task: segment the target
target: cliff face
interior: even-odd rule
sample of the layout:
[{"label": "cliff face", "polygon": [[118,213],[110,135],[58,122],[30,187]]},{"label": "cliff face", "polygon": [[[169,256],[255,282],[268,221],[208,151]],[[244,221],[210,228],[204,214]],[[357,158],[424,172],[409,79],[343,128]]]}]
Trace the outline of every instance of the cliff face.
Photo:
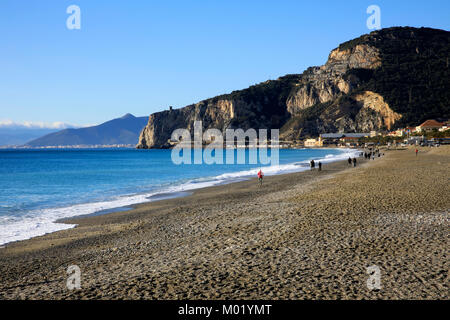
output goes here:
[{"label": "cliff face", "polygon": [[[194,121],[201,120],[203,125],[203,130],[214,128],[223,131],[228,128],[241,128],[245,130],[252,128],[263,129],[280,128],[290,116],[286,111],[286,99],[292,84],[291,76],[287,76],[276,81],[268,81],[260,85],[254,86],[244,90],[202,101],[196,104],[179,109],[168,110],[150,115],[148,124],[141,133],[137,148],[162,148],[169,147],[169,142],[172,132],[180,127],[190,130],[192,135]],[[284,100],[279,98],[285,96]]]},{"label": "cliff face", "polygon": [[295,115],[301,110],[315,105],[333,100],[342,95],[348,94],[358,83],[359,79],[355,77],[344,79],[346,72],[351,69],[375,69],[381,66],[381,60],[379,51],[377,48],[366,45],[358,45],[353,48],[344,50],[336,49],[330,53],[327,63],[321,67],[314,67],[309,69],[303,75],[301,82],[295,85],[295,89],[293,89],[287,100],[287,110],[291,115]]},{"label": "cliff face", "polygon": [[318,113],[312,116],[300,112],[298,115],[294,115],[282,128],[280,137],[284,140],[295,140],[304,136],[315,135],[328,132],[368,132],[375,130],[385,129],[390,130],[394,127],[395,123],[402,118],[401,114],[394,112],[379,94],[369,91],[366,91],[352,95],[344,95],[337,99],[321,105],[314,111]]},{"label": "cliff face", "polygon": [[[242,106],[239,100],[233,100],[221,99],[214,102],[210,100],[205,101],[179,109],[160,112],[150,115],[148,123],[141,133],[139,140],[138,148],[167,147],[172,132],[177,129],[182,128],[189,129],[193,134],[193,125],[195,120],[202,120],[204,129],[211,128],[216,128],[220,130],[224,130],[232,125],[232,121],[236,116],[235,109],[239,110],[239,117],[245,116],[247,111],[246,105]],[[255,113],[248,112],[248,116],[255,117]]]},{"label": "cliff face", "polygon": [[[401,119],[401,115],[393,111],[389,106],[384,100],[382,96],[376,93],[369,91],[367,91],[360,94],[355,94],[355,100],[361,107],[356,119],[356,123],[361,123],[364,128],[361,129],[365,132],[379,128],[385,127],[389,130],[391,130],[396,122]],[[377,116],[374,120],[373,115]]]},{"label": "cliff face", "polygon": [[450,118],[450,77],[448,59],[450,55],[450,32],[432,29],[400,28],[379,30],[342,44],[331,52],[325,66],[308,68],[302,75],[288,75],[273,81],[268,81],[245,89],[209,99],[180,109],[160,112],[151,115],[147,125],[141,133],[137,148],[154,148],[167,147],[171,134],[176,128],[188,128],[192,133],[194,120],[202,120],[204,129],[249,128],[280,128],[281,139],[294,139],[326,132],[343,131],[355,131],[390,130],[399,125],[413,125],[427,118]]}]

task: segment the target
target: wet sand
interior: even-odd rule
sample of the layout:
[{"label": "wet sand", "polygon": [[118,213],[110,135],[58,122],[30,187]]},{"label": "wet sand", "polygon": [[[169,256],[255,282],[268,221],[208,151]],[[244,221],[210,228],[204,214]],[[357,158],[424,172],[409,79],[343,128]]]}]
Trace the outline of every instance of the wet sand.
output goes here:
[{"label": "wet sand", "polygon": [[[387,151],[385,157],[368,160],[359,159],[357,168],[348,167],[346,161],[324,165],[323,172],[311,171],[265,178],[262,189],[255,180],[197,190],[190,196],[139,205],[134,210],[68,220],[78,227],[10,244],[0,250],[0,298],[5,299],[449,299],[449,261],[448,257],[450,210],[450,145],[437,148],[421,148],[417,158],[414,149]],[[68,290],[66,286],[68,265],[78,265],[81,271],[81,290]],[[381,289],[371,290],[367,287],[367,267],[374,265],[381,271]]]}]

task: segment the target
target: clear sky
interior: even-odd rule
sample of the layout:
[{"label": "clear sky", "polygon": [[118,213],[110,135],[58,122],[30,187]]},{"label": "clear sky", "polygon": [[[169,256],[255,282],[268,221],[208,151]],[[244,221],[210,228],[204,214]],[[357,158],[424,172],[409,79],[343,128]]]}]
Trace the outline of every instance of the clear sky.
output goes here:
[{"label": "clear sky", "polygon": [[[226,93],[290,73],[300,73],[308,67],[325,63],[329,52],[340,43],[369,32],[366,26],[367,6],[375,4],[381,8],[381,27],[401,26],[430,27],[450,30],[450,0],[389,0],[301,1],[225,0],[221,1],[207,0],[174,1],[50,0],[29,1],[21,0],[0,0],[0,121],[63,122],[73,124],[97,124],[128,113],[141,116],[166,109],[171,105],[177,108],[220,94]],[[67,7],[74,4],[81,8],[81,30],[70,30],[66,27]]]}]

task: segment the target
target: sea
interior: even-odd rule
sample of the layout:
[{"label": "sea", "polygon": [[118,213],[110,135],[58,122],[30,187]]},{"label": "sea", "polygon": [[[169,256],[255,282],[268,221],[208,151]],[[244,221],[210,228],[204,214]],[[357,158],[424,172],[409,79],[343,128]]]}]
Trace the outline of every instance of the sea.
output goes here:
[{"label": "sea", "polygon": [[255,177],[261,168],[266,176],[304,171],[309,169],[309,162],[312,158],[325,164],[355,156],[358,151],[351,149],[279,149],[279,165],[243,164],[176,164],[172,161],[171,150],[108,149],[0,149],[0,246],[15,241],[23,240],[57,231],[75,227],[76,225],[63,223],[59,220],[77,216],[102,214],[126,209],[135,204],[188,195],[195,189],[240,181]]}]

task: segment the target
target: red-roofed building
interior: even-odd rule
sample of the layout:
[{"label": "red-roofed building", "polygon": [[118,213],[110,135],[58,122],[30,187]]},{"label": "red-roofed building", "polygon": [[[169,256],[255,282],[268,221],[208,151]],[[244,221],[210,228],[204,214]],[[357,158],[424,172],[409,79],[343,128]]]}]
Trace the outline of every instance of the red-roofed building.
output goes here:
[{"label": "red-roofed building", "polygon": [[438,130],[444,126],[444,124],[434,120],[427,120],[419,126],[415,128],[417,132],[428,131]]}]

